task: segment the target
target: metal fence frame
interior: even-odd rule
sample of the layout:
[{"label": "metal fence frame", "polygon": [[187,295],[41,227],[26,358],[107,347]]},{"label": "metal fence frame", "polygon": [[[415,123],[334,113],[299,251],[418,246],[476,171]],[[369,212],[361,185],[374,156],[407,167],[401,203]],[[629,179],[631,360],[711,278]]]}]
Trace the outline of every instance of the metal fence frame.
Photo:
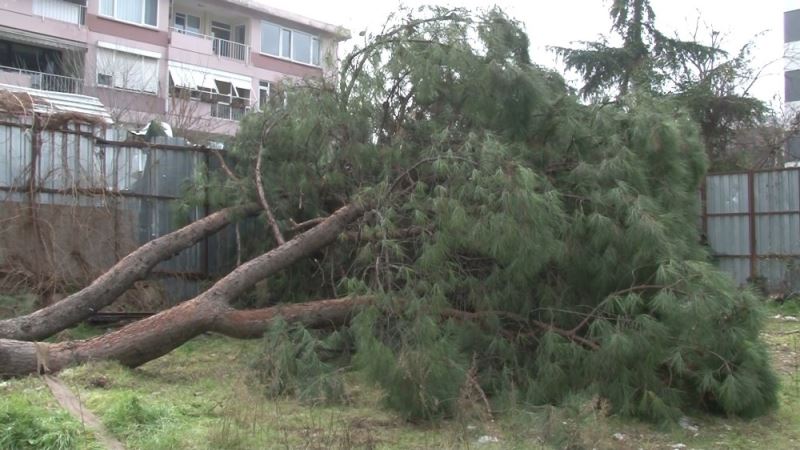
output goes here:
[{"label": "metal fence frame", "polygon": [[770,292],[788,292],[800,290],[800,274],[797,269],[800,265],[800,168],[774,169],[712,173],[707,176],[700,192],[702,208],[701,218],[702,230],[720,267],[730,273],[738,283],[759,283]]},{"label": "metal fence frame", "polygon": [[[180,227],[174,216],[174,205],[181,197],[181,183],[191,180],[196,170],[203,168],[207,175],[216,169],[216,161],[205,147],[188,146],[179,139],[161,138],[153,143],[124,140],[125,134],[92,125],[72,125],[57,129],[38,129],[28,119],[0,116],[0,198],[5,202],[39,205],[80,205],[106,208],[113,216],[114,240],[114,261],[119,261],[127,252],[119,249],[121,215],[137,217],[138,223],[132,226],[138,246]],[[233,259],[229,253],[233,248],[233,232],[230,228],[201,241],[196,245],[161,263],[151,273],[151,279],[162,281],[170,296],[169,301],[175,303],[192,297],[201,291],[202,284],[230,267]],[[122,180],[125,170],[130,171],[131,162],[119,161],[132,155],[146,155],[139,179],[134,182]],[[194,209],[184,220],[196,220],[210,214],[207,194],[204,204]],[[44,175],[47,170],[60,174],[49,178]]]}]

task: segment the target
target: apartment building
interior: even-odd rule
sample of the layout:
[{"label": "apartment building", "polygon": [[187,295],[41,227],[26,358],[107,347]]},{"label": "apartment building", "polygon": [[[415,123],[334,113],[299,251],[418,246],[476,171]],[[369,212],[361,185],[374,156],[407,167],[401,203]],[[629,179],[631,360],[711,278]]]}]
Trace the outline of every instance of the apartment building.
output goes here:
[{"label": "apartment building", "polygon": [[7,0],[0,3],[0,83],[58,92],[83,94],[98,97],[117,121],[133,124],[142,124],[160,116],[178,128],[205,131],[216,134],[234,134],[244,113],[265,106],[277,82],[285,78],[334,77],[338,43],[350,37],[348,31],[336,26],[270,7],[265,2],[253,0]]},{"label": "apartment building", "polygon": [[[787,114],[792,114],[800,112],[800,0],[785,0],[784,5],[784,108]],[[787,160],[800,160],[800,136],[789,137],[787,144]]]}]

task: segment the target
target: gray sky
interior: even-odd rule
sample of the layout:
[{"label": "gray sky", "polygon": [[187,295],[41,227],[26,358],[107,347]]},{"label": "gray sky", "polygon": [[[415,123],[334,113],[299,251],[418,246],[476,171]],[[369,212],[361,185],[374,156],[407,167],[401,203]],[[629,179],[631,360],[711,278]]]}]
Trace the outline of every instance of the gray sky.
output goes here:
[{"label": "gray sky", "polygon": [[[783,64],[780,60],[783,52],[782,26],[783,2],[776,0],[748,1],[736,0],[651,0],[657,17],[656,24],[664,32],[676,31],[685,36],[694,29],[698,17],[726,35],[726,50],[735,51],[743,44],[755,38],[758,45],[754,53],[756,66],[767,66],[761,78],[751,92],[756,96],[770,102],[775,96],[781,96],[783,89]],[[609,31],[608,0],[498,0],[493,2],[524,23],[532,43],[532,58],[541,65],[556,68],[554,55],[546,50],[547,46],[569,46],[572,41],[591,40]],[[395,0],[340,1],[310,0],[270,0],[270,5],[330,23],[342,25],[350,29],[357,40],[360,29],[377,30],[390,12],[396,9],[399,3]],[[492,4],[475,0],[437,2],[441,4],[464,6],[470,8],[483,7]],[[413,6],[434,3],[430,1],[406,0],[402,4]]]}]

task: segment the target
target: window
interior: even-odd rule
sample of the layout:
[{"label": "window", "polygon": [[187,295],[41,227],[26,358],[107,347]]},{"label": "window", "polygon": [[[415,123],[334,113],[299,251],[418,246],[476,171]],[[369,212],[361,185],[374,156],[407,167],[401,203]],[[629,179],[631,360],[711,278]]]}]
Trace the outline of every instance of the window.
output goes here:
[{"label": "window", "polygon": [[299,31],[283,27],[267,22],[262,22],[261,29],[261,52],[270,55],[278,56],[307,64],[319,65],[320,60],[319,53],[320,49],[318,37]]},{"label": "window", "polygon": [[784,43],[800,41],[800,9],[796,10],[784,12]]},{"label": "window", "polygon": [[795,135],[788,138],[786,145],[786,150],[788,158],[787,159],[795,161],[800,160],[800,136]]},{"label": "window", "polygon": [[319,38],[312,38],[311,44],[312,46],[311,50],[312,64],[318,66],[320,65],[320,57]]},{"label": "window", "polygon": [[292,54],[295,60],[308,64],[311,64],[311,36],[303,33],[293,33],[292,46]]},{"label": "window", "polygon": [[800,70],[794,70],[785,72],[785,101],[787,102],[800,101]]},{"label": "window", "polygon": [[98,77],[97,81],[98,85],[108,87],[113,87],[113,76],[109,74],[99,73],[98,72]]},{"label": "window", "polygon": [[262,22],[261,39],[261,52],[273,55],[279,55],[280,43],[280,34],[281,30],[278,26],[264,22]]},{"label": "window", "polygon": [[158,0],[100,0],[100,14],[120,20],[133,23],[152,26],[157,26],[157,12]]},{"label": "window", "polygon": [[259,109],[264,110],[269,101],[270,89],[270,82],[261,80],[259,83]]},{"label": "window", "polygon": [[189,14],[175,12],[174,28],[181,32],[187,32],[191,34],[202,34],[200,28],[200,18]]},{"label": "window", "polygon": [[98,48],[97,61],[97,85],[141,92],[158,93],[158,59],[132,53],[104,48]]}]

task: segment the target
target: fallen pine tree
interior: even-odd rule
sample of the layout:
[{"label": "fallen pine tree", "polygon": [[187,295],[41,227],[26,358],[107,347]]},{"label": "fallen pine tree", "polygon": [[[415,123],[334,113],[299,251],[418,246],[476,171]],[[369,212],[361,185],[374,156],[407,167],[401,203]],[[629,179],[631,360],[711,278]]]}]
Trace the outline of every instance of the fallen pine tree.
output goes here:
[{"label": "fallen pine tree", "polygon": [[[385,390],[387,404],[412,419],[430,419],[455,413],[460,390],[468,384],[496,402],[513,401],[524,405],[557,403],[580,391],[606,398],[616,413],[663,420],[691,407],[745,416],[764,413],[775,405],[777,383],[759,335],[763,320],[757,298],[713,267],[696,231],[697,192],[707,165],[697,125],[671,100],[634,92],[617,102],[582,105],[559,76],[533,65],[528,58],[528,39],[517,23],[495,10],[476,17],[464,11],[432,8],[394,23],[343,60],[338,85],[288,86],[268,111],[246,117],[230,153],[234,163],[220,177],[198,181],[197,189],[211,192],[219,208],[235,202],[258,202],[268,226],[246,239],[253,256],[194,299],[95,339],[49,344],[0,339],[0,375],[13,376],[59,369],[91,360],[113,359],[133,367],[155,359],[202,332],[213,331],[240,338],[260,337],[278,317],[309,327],[338,327],[352,342],[354,365]],[[254,286],[269,276],[268,283],[259,297],[252,295]]]}]

